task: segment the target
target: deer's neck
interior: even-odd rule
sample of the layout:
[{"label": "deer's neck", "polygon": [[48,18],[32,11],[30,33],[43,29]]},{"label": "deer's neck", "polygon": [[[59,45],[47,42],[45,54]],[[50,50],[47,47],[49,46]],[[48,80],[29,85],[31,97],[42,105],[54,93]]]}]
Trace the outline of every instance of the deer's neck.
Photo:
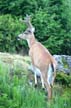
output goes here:
[{"label": "deer's neck", "polygon": [[28,45],[30,49],[34,43],[35,45],[36,40],[34,36],[33,36],[29,39],[27,39]]}]

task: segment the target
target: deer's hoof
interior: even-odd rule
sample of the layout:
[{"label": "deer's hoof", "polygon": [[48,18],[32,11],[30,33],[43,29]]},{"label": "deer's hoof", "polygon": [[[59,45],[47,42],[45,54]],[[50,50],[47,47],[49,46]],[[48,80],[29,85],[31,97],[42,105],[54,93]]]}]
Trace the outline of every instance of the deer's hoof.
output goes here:
[{"label": "deer's hoof", "polygon": [[45,92],[45,96],[48,96],[48,92]]},{"label": "deer's hoof", "polygon": [[45,91],[45,88],[43,86],[42,90]]},{"label": "deer's hoof", "polygon": [[37,84],[35,84],[35,89],[37,86]]}]

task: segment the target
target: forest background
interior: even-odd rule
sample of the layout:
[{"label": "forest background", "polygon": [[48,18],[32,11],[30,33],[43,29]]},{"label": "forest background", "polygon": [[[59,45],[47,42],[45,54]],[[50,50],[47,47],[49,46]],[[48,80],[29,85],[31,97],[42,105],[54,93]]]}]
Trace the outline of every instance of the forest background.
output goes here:
[{"label": "forest background", "polygon": [[48,48],[52,54],[62,54],[71,55],[71,0],[0,0],[0,51],[3,52],[17,53],[22,52],[25,50],[23,49],[27,49],[26,52],[28,51],[27,43],[24,41],[18,41],[17,38],[18,34],[22,33],[22,32],[27,28],[23,22],[23,24],[18,20],[21,18],[25,19],[24,18],[26,14],[27,14],[31,15],[32,19],[32,24],[34,25],[35,29],[35,36],[39,42],[40,41],[46,48]]}]

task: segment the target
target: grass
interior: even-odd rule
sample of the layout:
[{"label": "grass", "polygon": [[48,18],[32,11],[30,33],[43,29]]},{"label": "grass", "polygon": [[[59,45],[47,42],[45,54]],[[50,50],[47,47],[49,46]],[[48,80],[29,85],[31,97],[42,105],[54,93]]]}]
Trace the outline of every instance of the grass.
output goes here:
[{"label": "grass", "polygon": [[67,61],[63,58],[65,57],[62,57],[62,61],[64,65],[64,68],[69,68]]},{"label": "grass", "polygon": [[28,75],[27,70],[22,70],[21,66],[18,66],[16,61],[15,65],[14,63],[13,69],[9,64],[6,64],[0,61],[0,108],[71,108],[71,88],[66,87],[68,86],[64,86],[57,84],[55,84],[53,90],[53,99],[49,102],[45,100],[45,92],[40,88],[36,88],[35,90],[34,86],[30,86],[28,83],[27,77]]}]

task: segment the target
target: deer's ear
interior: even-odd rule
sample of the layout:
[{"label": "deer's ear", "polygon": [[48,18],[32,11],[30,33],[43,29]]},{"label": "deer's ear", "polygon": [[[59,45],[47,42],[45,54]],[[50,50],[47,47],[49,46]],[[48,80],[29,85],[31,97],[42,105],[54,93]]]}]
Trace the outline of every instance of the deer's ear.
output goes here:
[{"label": "deer's ear", "polygon": [[35,28],[33,27],[29,29],[26,31],[29,33],[34,33],[35,32]]},{"label": "deer's ear", "polygon": [[24,23],[24,20],[21,18],[18,20],[23,23]]},{"label": "deer's ear", "polygon": [[31,15],[26,14],[26,17],[24,17],[30,20],[31,19]]},{"label": "deer's ear", "polygon": [[26,22],[31,21],[31,15],[26,14],[26,17],[25,15],[24,19],[25,24]]},{"label": "deer's ear", "polygon": [[35,31],[35,27],[32,27],[31,30],[34,34]]}]

